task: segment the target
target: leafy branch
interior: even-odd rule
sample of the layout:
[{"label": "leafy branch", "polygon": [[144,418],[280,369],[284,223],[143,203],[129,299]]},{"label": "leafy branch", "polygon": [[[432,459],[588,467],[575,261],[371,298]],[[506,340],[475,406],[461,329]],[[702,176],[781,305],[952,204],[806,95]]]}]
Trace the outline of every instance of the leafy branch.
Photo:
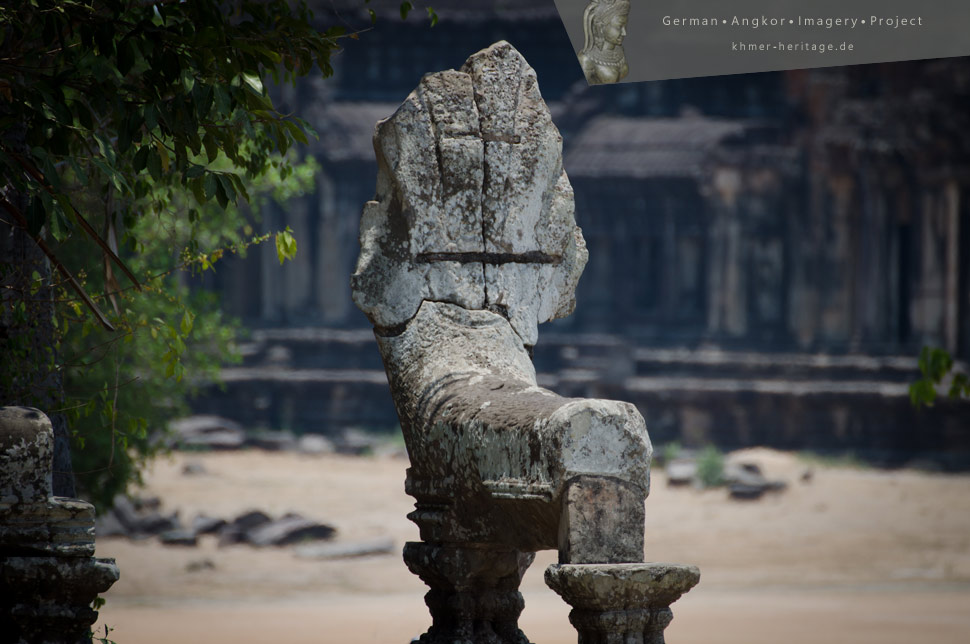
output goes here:
[{"label": "leafy branch", "polygon": [[[970,377],[962,371],[954,371],[955,364],[951,355],[943,349],[926,346],[922,349],[919,359],[919,367],[922,377],[909,385],[909,392],[911,403],[918,409],[921,405],[932,406],[936,401],[938,394],[938,389],[944,389],[950,399],[970,398]],[[948,385],[943,384],[948,378]]]}]

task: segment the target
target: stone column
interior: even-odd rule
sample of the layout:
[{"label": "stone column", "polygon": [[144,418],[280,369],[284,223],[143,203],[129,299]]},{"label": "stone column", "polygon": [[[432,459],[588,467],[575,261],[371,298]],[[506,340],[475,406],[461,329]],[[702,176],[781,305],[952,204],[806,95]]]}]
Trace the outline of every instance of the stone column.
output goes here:
[{"label": "stone column", "polygon": [[524,607],[524,601],[518,589],[524,572],[533,561],[535,554],[483,544],[433,544],[421,542],[408,542],[404,550],[404,558],[408,568],[430,587],[425,600],[433,619],[433,625],[420,639],[421,644],[449,644],[471,642],[486,644],[528,644],[528,638],[518,629],[517,620]]},{"label": "stone column", "polygon": [[0,407],[0,632],[3,641],[21,644],[74,644],[84,641],[98,614],[90,605],[99,594],[107,590],[120,576],[113,559],[94,559],[94,509],[91,504],[77,499],[52,496],[53,433],[49,418],[38,410],[26,407]]},{"label": "stone column", "polygon": [[578,632],[578,644],[664,644],[664,630],[672,620],[670,605],[699,582],[700,572],[695,566],[674,564],[644,563],[640,564],[562,564],[550,566],[545,573],[545,582],[573,607],[569,619]]}]

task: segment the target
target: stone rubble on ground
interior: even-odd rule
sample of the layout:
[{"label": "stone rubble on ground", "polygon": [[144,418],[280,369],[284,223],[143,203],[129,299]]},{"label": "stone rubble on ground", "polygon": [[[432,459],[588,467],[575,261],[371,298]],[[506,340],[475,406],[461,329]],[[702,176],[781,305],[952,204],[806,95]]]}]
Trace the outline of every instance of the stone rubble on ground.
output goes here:
[{"label": "stone rubble on ground", "polygon": [[779,492],[787,489],[787,483],[780,480],[768,480],[757,463],[744,461],[736,462],[729,461],[725,466],[724,478],[730,497],[739,500],[753,500],[761,498],[767,492]]},{"label": "stone rubble on ground", "polygon": [[697,466],[696,461],[692,458],[675,458],[666,464],[665,469],[668,485],[675,486],[692,485],[697,477]]},{"label": "stone rubble on ground", "polygon": [[209,516],[204,514],[200,514],[193,518],[191,526],[193,531],[199,535],[215,534],[224,527],[227,523],[225,519]]},{"label": "stone rubble on ground", "polygon": [[395,543],[393,539],[386,537],[359,541],[299,545],[294,552],[298,558],[324,560],[388,554],[395,550]]},{"label": "stone rubble on ground", "polygon": [[[172,449],[215,451],[251,448],[267,451],[294,451],[309,455],[319,455],[337,453],[347,455],[362,455],[377,454],[396,455],[400,447],[389,443],[388,436],[365,431],[354,427],[347,427],[329,437],[318,434],[306,434],[299,436],[287,430],[259,430],[247,431],[236,422],[226,418],[210,415],[195,415],[170,422],[171,435],[167,438],[168,444]],[[182,473],[188,475],[206,474],[200,464],[187,463]]]},{"label": "stone rubble on ground", "polygon": [[[730,498],[740,500],[755,500],[761,498],[766,492],[779,492],[787,489],[787,482],[780,480],[769,480],[764,474],[759,464],[751,461],[733,459],[729,457],[724,467],[723,484],[727,489]],[[698,467],[696,457],[692,455],[682,455],[669,461],[664,468],[669,486],[684,486],[689,485],[699,488],[704,486],[698,478]]]},{"label": "stone rubble on ground", "polygon": [[[250,510],[242,513],[230,520],[199,513],[188,526],[183,526],[176,511],[166,515],[156,509],[146,512],[138,512],[135,508],[140,504],[124,496],[115,498],[114,507],[97,519],[99,533],[103,536],[122,536],[131,539],[142,539],[155,536],[165,545],[194,546],[198,544],[198,537],[205,535],[216,535],[220,547],[238,544],[246,544],[257,547],[274,546],[284,546],[299,543],[332,539],[336,533],[335,527],[291,513],[275,519],[261,510]],[[148,507],[160,508],[160,503]]]}]

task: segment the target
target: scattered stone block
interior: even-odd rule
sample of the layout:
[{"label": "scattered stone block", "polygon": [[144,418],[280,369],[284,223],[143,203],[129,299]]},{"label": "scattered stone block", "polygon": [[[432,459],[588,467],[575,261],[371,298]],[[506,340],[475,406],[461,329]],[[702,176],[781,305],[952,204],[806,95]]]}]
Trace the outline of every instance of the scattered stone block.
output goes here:
[{"label": "scattered stone block", "polygon": [[245,446],[270,451],[292,451],[296,449],[298,444],[295,436],[292,432],[284,431],[271,431],[267,430],[258,432],[248,435],[245,440]]},{"label": "scattered stone block", "polygon": [[258,510],[250,510],[236,517],[230,524],[233,527],[243,530],[249,530],[272,520],[268,514]]},{"label": "scattered stone block", "polygon": [[300,558],[321,560],[347,558],[388,554],[396,551],[393,539],[385,538],[351,542],[308,544],[299,546],[295,549],[295,555]]},{"label": "scattered stone block", "polygon": [[208,472],[203,464],[198,461],[189,461],[183,465],[182,474],[188,476],[196,476],[208,474]]},{"label": "scattered stone block", "polygon": [[95,533],[97,537],[128,536],[129,532],[113,512],[109,511],[95,519]]},{"label": "scattered stone block", "polygon": [[137,512],[142,513],[157,511],[161,509],[162,502],[158,496],[145,497],[135,496],[131,500],[134,507]]},{"label": "scattered stone block", "polygon": [[245,543],[249,541],[249,534],[251,530],[271,521],[271,517],[265,513],[257,510],[250,510],[238,516],[233,520],[222,527],[218,532],[219,538],[218,544],[220,547],[240,543]]},{"label": "scattered stone block", "polygon": [[335,447],[333,442],[327,438],[318,434],[306,434],[301,436],[298,440],[297,448],[300,453],[312,455],[330,454],[335,452]]},{"label": "scattered stone block", "polygon": [[666,465],[665,469],[668,485],[673,486],[677,486],[692,485],[697,475],[697,465],[694,459],[677,458],[672,460]]},{"label": "scattered stone block", "polygon": [[288,516],[275,521],[262,524],[248,531],[246,541],[257,547],[274,546],[282,546],[314,540],[324,540],[332,538],[336,532],[335,528],[298,516]]},{"label": "scattered stone block", "polygon": [[734,499],[743,500],[752,500],[759,499],[765,493],[771,491],[779,491],[784,489],[788,486],[784,481],[768,480],[757,463],[749,462],[730,462],[725,466],[724,479],[728,488],[729,496]]},{"label": "scattered stone block", "polygon": [[212,570],[216,569],[215,563],[210,559],[203,559],[190,561],[186,566],[186,571],[190,573],[200,572],[206,570]]},{"label": "scattered stone block", "polygon": [[191,527],[194,532],[199,535],[215,534],[221,530],[228,523],[223,519],[215,517],[210,517],[206,515],[197,515],[192,521]]},{"label": "scattered stone block", "polygon": [[197,545],[198,541],[196,533],[190,530],[180,529],[165,532],[159,535],[159,541],[165,545],[188,546],[193,547]]},{"label": "scattered stone block", "polygon": [[113,499],[112,508],[108,511],[124,528],[128,534],[132,534],[138,531],[138,526],[140,517],[134,505],[130,499],[123,495],[118,495]]},{"label": "scattered stone block", "polygon": [[335,451],[340,454],[357,456],[371,454],[381,445],[381,439],[373,435],[355,428],[346,428],[334,441]]},{"label": "scattered stone block", "polygon": [[146,515],[139,517],[132,531],[134,534],[149,535],[158,535],[170,531],[182,529],[182,525],[179,519],[177,510],[169,515],[164,515],[158,512],[152,512]]},{"label": "scattered stone block", "polygon": [[176,420],[169,424],[172,432],[172,442],[174,447],[184,449],[195,449],[228,450],[242,448],[246,439],[245,433],[239,424],[231,420],[217,416],[199,415]]}]

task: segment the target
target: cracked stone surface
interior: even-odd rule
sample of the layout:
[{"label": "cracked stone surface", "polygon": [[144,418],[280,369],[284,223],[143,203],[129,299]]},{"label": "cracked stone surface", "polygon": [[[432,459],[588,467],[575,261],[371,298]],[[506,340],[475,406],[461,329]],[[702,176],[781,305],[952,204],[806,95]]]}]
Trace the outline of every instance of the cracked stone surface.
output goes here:
[{"label": "cracked stone surface", "polygon": [[26,503],[47,500],[52,494],[53,429],[47,416],[38,410],[28,407],[11,406],[0,408],[0,454],[0,504]]},{"label": "cracked stone surface", "polygon": [[425,540],[497,543],[525,550],[559,547],[560,500],[568,480],[583,475],[611,476],[626,482],[641,501],[648,491],[651,448],[641,414],[632,405],[615,401],[566,399],[538,386],[528,350],[538,340],[537,324],[570,313],[575,305],[574,290],[588,256],[581,232],[575,223],[573,194],[561,162],[561,137],[540,94],[534,72],[513,46],[501,41],[471,56],[461,69],[428,74],[393,115],[377,124],[374,142],[379,167],[375,200],[365,204],[360,227],[361,252],[352,282],[354,300],[374,324],[412,462],[406,486],[419,501],[413,515]]},{"label": "cracked stone surface", "polygon": [[[642,418],[631,404],[614,401],[564,398],[537,386],[529,356],[506,319],[490,311],[471,311],[449,304],[426,302],[400,335],[378,338],[411,459],[407,490],[418,499],[415,518],[425,540],[497,542],[529,551],[559,546],[560,501],[568,481],[587,475],[607,475],[628,483],[632,495],[631,504],[641,506],[648,487],[651,449]],[[642,545],[642,518],[638,529]]]},{"label": "cracked stone surface", "polygon": [[352,281],[354,300],[378,328],[394,329],[412,319],[423,301],[447,302],[472,310],[495,310],[507,317],[524,345],[535,345],[539,323],[570,314],[575,306],[574,291],[588,255],[574,216],[572,191],[561,163],[562,139],[539,92],[534,71],[511,45],[502,41],[470,57],[461,69],[428,74],[392,116],[377,124],[374,143],[379,168],[375,200],[365,204],[360,231],[361,252]]}]

